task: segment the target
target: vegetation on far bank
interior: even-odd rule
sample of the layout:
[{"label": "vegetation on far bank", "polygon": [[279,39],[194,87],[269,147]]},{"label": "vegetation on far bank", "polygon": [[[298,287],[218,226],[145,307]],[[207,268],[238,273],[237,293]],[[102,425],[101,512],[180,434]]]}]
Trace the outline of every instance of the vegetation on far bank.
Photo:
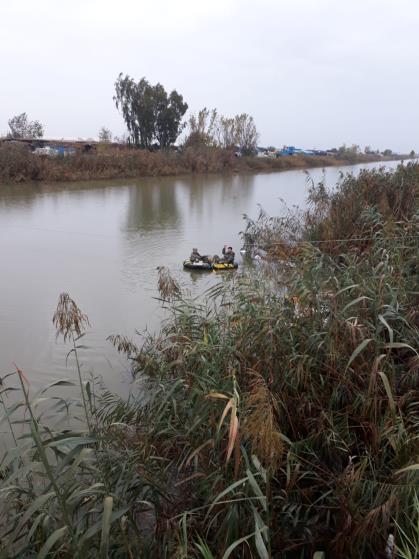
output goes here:
[{"label": "vegetation on far bank", "polygon": [[246,156],[236,158],[234,150],[202,145],[185,147],[178,151],[153,151],[127,148],[119,149],[107,144],[99,144],[95,153],[80,153],[70,156],[42,156],[32,153],[26,146],[7,143],[0,145],[0,184],[36,181],[48,181],[52,182],[97,179],[110,179],[149,176],[164,176],[188,174],[258,172],[263,172],[343,165],[395,159],[396,156],[383,157],[371,154],[338,154],[331,156],[307,156],[301,155],[274,158]]},{"label": "vegetation on far bank", "polygon": [[14,443],[0,461],[0,557],[228,559],[312,558],[417,559],[419,546],[419,293],[419,164],[406,164],[391,172],[382,170],[362,171],[358,177],[347,176],[333,193],[320,184],[311,186],[309,211],[272,219],[262,212],[258,220],[247,219],[243,242],[266,249],[267,260],[221,280],[203,299],[191,300],[165,269],[160,270],[159,291],[169,314],[159,333],[138,342],[112,335],[111,342],[132,362],[134,378],[141,388],[124,401],[84,374],[80,363],[88,335],[88,319],[67,295],[62,295],[53,320],[59,336],[67,341],[81,398],[64,396],[69,379],[61,379],[37,394],[31,394],[30,383],[21,369],[2,378],[0,396],[3,424],[8,426]]},{"label": "vegetation on far bank", "polygon": [[[259,134],[253,117],[245,112],[231,116],[222,115],[215,109],[210,110],[205,107],[199,111],[184,118],[188,105],[181,94],[174,90],[168,93],[160,83],[152,85],[144,77],[137,82],[129,76],[121,73],[115,83],[114,101],[124,120],[127,132],[120,138],[113,138],[111,130],[103,126],[98,133],[99,142],[89,141],[43,140],[44,126],[38,121],[31,121],[25,112],[8,120],[10,130],[5,139],[0,137],[0,183],[8,183],[36,181],[66,181],[176,175],[194,173],[225,173],[274,171],[399,159],[416,156],[413,149],[409,156],[395,155],[389,148],[380,153],[366,146],[363,153],[358,145],[342,146],[328,150],[304,150],[289,146],[279,150],[272,146],[265,148],[258,147]],[[256,157],[259,153],[269,157]]]}]

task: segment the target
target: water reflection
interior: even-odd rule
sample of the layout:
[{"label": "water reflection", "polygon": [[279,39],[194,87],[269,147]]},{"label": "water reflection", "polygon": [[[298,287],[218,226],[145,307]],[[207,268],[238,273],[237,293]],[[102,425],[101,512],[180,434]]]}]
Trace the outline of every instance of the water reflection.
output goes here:
[{"label": "water reflection", "polygon": [[[151,330],[159,325],[162,315],[156,296],[157,266],[166,265],[180,282],[196,295],[222,279],[215,273],[185,273],[181,264],[195,245],[204,254],[220,253],[223,244],[232,245],[238,255],[240,244],[239,232],[243,227],[242,214],[247,213],[255,217],[260,203],[272,216],[283,212],[283,198],[289,206],[305,204],[307,190],[305,174],[298,170],[284,173],[259,175],[158,178],[133,180],[0,186],[0,252],[3,258],[3,267],[0,281],[0,374],[9,371],[14,361],[25,370],[34,387],[72,372],[65,368],[66,346],[56,342],[51,317],[60,292],[68,291],[89,316],[93,327],[88,333],[83,358],[86,369],[102,375],[110,388],[116,390],[121,385],[121,373],[127,370],[126,363],[105,340],[109,334],[116,333],[132,336],[136,329],[142,331],[147,325]],[[327,184],[333,184],[338,177],[339,169],[327,169]],[[310,171],[315,181],[322,179],[322,169]]]},{"label": "water reflection", "polygon": [[130,186],[128,190],[128,199],[127,216],[125,229],[129,231],[146,231],[153,230],[157,227],[173,227],[179,222],[180,218],[179,200],[177,194],[176,181],[169,178],[156,178],[152,179],[144,179]]}]

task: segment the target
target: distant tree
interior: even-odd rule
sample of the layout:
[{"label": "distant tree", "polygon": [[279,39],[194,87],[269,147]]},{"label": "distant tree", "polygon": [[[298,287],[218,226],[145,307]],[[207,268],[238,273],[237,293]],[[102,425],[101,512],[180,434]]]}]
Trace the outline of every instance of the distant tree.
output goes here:
[{"label": "distant tree", "polygon": [[234,124],[235,129],[236,143],[240,148],[243,155],[251,155],[255,153],[259,136],[253,119],[250,115],[244,113],[236,116]]},{"label": "distant tree", "polygon": [[175,142],[183,127],[181,121],[188,107],[183,101],[183,97],[175,89],[168,95],[163,86],[159,83],[153,86],[143,77],[137,84],[130,76],[120,73],[115,84],[115,93],[114,100],[117,107],[121,111],[129,132],[130,138],[133,144],[142,148],[152,148],[153,142],[158,141],[160,148],[166,148]]},{"label": "distant tree", "polygon": [[154,119],[150,84],[143,78],[137,83],[127,75],[123,77],[122,72],[115,83],[115,88],[116,94],[114,97],[115,104],[121,111],[129,132],[131,142],[135,145],[144,148],[151,147],[154,133]]},{"label": "distant tree", "polygon": [[219,126],[218,139],[219,137],[219,145],[225,149],[231,148],[236,145],[237,141],[237,136],[235,126],[235,118],[224,117],[220,117]]},{"label": "distant tree", "polygon": [[414,150],[411,150],[410,154],[409,154],[411,158],[415,158],[416,155]]},{"label": "distant tree", "polygon": [[154,88],[154,103],[156,111],[155,136],[161,148],[165,149],[174,144],[184,126],[182,123],[182,119],[188,107],[183,101],[183,97],[175,89],[168,95],[161,84],[157,84]]},{"label": "distant tree", "polygon": [[7,121],[11,132],[7,135],[10,137],[22,139],[27,138],[39,138],[43,137],[44,131],[42,124],[38,121],[29,121],[26,112],[16,116]]},{"label": "distant tree", "polygon": [[338,154],[343,155],[357,155],[361,153],[361,150],[358,144],[353,144],[349,147],[344,144],[338,148]]},{"label": "distant tree", "polygon": [[210,146],[214,146],[218,144],[218,114],[216,109],[209,110],[205,107],[199,111],[197,115],[193,114],[190,116],[187,124],[188,130],[188,134],[184,142],[185,146],[197,146],[201,145]]},{"label": "distant tree", "polygon": [[371,146],[367,145],[366,147],[365,145],[364,152],[366,155],[374,153],[371,148]]},{"label": "distant tree", "polygon": [[99,141],[101,142],[108,143],[112,141],[112,134],[110,130],[104,126],[101,126],[103,127],[99,130],[98,137]]},{"label": "distant tree", "polygon": [[199,145],[214,146],[227,149],[238,146],[243,154],[246,155],[254,153],[257,145],[258,135],[253,117],[245,113],[231,117],[226,117],[218,114],[216,109],[209,110],[205,107],[196,115],[191,115],[188,122],[188,135],[185,141],[185,146],[194,146]]},{"label": "distant tree", "polygon": [[391,149],[386,149],[382,152],[384,156],[391,156],[393,153]]}]

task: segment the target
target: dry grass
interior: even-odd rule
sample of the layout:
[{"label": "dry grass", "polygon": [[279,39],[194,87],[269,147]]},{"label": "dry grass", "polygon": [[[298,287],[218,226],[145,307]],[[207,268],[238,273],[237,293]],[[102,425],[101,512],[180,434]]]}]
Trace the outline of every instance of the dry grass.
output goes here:
[{"label": "dry grass", "polygon": [[[94,153],[82,154],[66,157],[60,156],[56,157],[38,156],[31,153],[27,147],[18,145],[4,144],[0,146],[0,183],[36,181],[48,181],[52,182],[81,180],[126,178],[142,176],[166,176],[196,173],[210,173],[265,172],[349,164],[348,162],[335,157],[309,156],[298,156],[277,158],[235,157],[233,152],[217,148],[200,147],[196,148],[187,148],[179,152],[151,152],[146,150],[130,149],[119,150],[115,148],[104,146]],[[365,162],[377,160],[370,156],[358,155],[356,162]]]},{"label": "dry grass", "polygon": [[58,305],[53,317],[53,323],[55,327],[57,338],[62,335],[64,342],[73,337],[78,338],[89,325],[89,321],[87,315],[83,314],[74,301],[67,293],[62,293],[59,298]]}]

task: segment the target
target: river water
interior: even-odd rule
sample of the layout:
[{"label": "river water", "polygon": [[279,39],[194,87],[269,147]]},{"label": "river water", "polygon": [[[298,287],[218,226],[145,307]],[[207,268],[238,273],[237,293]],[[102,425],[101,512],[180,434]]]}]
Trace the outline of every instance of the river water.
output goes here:
[{"label": "river water", "polygon": [[[0,279],[0,376],[12,370],[14,362],[24,370],[33,387],[37,387],[73,373],[66,368],[65,357],[69,348],[56,339],[52,318],[59,294],[66,290],[89,317],[91,326],[83,343],[89,347],[81,353],[85,370],[102,376],[109,389],[120,391],[130,379],[128,364],[106,340],[107,335],[117,333],[136,338],[134,330],[157,329],[163,314],[156,298],[157,266],[167,265],[175,277],[194,293],[200,293],[215,281],[215,274],[191,274],[182,270],[182,262],[196,246],[204,254],[220,253],[223,244],[231,244],[238,254],[240,246],[239,232],[243,227],[243,213],[257,217],[259,204],[272,216],[284,212],[284,204],[304,207],[307,193],[307,174],[301,170],[278,173],[229,176],[194,176],[170,178],[143,178],[135,180],[0,186],[0,251],[3,262]],[[357,173],[361,167],[378,167],[377,163],[367,165],[309,170],[313,181],[325,180],[330,188],[338,180],[341,171]],[[398,163],[386,162],[386,166],[394,168]]]}]

